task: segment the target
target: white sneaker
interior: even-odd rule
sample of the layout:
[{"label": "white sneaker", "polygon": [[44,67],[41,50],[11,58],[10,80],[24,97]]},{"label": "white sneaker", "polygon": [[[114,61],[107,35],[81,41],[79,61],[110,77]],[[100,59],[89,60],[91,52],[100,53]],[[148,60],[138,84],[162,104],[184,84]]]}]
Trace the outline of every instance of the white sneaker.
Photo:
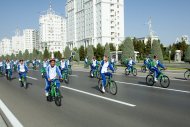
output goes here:
[{"label": "white sneaker", "polygon": [[20,77],[19,80],[20,81],[21,81]]},{"label": "white sneaker", "polygon": [[49,96],[49,93],[47,92],[44,94],[47,96]]},{"label": "white sneaker", "polygon": [[157,78],[155,78],[154,81],[157,82],[158,82]]},{"label": "white sneaker", "polygon": [[105,93],[105,89],[106,88],[102,87],[102,92]]}]

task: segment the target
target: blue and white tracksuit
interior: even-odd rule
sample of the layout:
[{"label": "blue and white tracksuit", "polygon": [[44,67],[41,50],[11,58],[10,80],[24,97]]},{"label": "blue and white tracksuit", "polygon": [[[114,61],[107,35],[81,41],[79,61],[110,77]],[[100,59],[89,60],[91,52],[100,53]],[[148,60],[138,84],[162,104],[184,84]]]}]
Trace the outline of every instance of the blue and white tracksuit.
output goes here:
[{"label": "blue and white tracksuit", "polygon": [[[49,66],[46,68],[46,72],[47,76],[45,79],[46,84],[45,88],[45,92],[48,93],[50,88],[51,82],[52,81],[48,81],[48,79],[52,80],[57,78],[57,76],[60,78],[62,78],[61,72],[59,68],[55,65],[54,67]],[[56,80],[56,87],[59,88],[60,88],[60,81],[58,80]]]},{"label": "blue and white tracksuit", "polygon": [[92,71],[96,70],[97,64],[98,64],[97,60],[92,60],[91,69]]},{"label": "blue and white tracksuit", "polygon": [[101,63],[101,67],[100,71],[102,79],[102,84],[104,88],[106,85],[106,76],[108,76],[112,77],[112,75],[109,71],[108,73],[108,69],[109,67],[111,71],[112,70],[114,73],[114,70],[110,62],[108,62],[102,61]]},{"label": "blue and white tracksuit", "polygon": [[19,74],[19,78],[20,80],[22,76],[26,77],[26,73],[28,72],[28,67],[24,64],[19,64],[18,66],[18,70],[17,70]]},{"label": "blue and white tracksuit", "polygon": [[132,66],[135,65],[135,63],[131,58],[128,62],[127,66],[128,70],[130,70],[134,67]]},{"label": "blue and white tracksuit", "polygon": [[62,75],[64,71],[68,69],[68,62],[66,61],[61,61],[60,65],[61,73]]},{"label": "blue and white tracksuit", "polygon": [[7,75],[9,70],[10,72],[10,76],[12,76],[12,70],[13,66],[11,62],[6,62],[5,65],[6,73]]},{"label": "blue and white tracksuit", "polygon": [[0,65],[0,71],[3,72],[3,62],[1,60]]},{"label": "blue and white tracksuit", "polygon": [[154,61],[156,60],[153,60],[155,64],[155,66],[151,67],[151,69],[154,73],[154,77],[157,78],[158,78],[158,77],[160,74],[160,69],[159,71],[158,67],[165,68],[163,64],[160,64],[162,63],[158,60]]}]

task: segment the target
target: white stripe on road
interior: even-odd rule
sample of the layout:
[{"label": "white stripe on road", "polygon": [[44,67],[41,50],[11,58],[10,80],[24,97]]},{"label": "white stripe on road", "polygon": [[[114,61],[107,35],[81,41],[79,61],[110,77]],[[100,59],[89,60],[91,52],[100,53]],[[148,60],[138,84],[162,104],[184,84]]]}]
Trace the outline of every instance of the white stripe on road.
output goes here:
[{"label": "white stripe on road", "polygon": [[164,90],[173,91],[177,92],[186,93],[190,94],[190,91],[179,90],[175,89],[171,89],[159,87],[151,86],[144,85],[140,84],[130,83],[124,82],[116,81],[117,83],[130,85],[144,87],[151,88]]},{"label": "white stripe on road", "polygon": [[113,99],[109,98],[94,94],[80,90],[68,87],[64,86],[60,86],[62,87],[66,89],[67,89],[77,92],[81,93],[95,97],[99,98],[113,102],[124,105],[132,107],[135,107],[136,105],[128,103],[121,101],[120,101]]},{"label": "white stripe on road", "polygon": [[23,126],[14,115],[7,107],[0,98],[0,108],[9,121],[13,127],[23,127]]},{"label": "white stripe on road", "polygon": [[74,77],[78,77],[78,75],[70,75],[68,76]]},{"label": "white stripe on road", "polygon": [[27,78],[32,79],[37,81],[39,79],[35,78],[32,77],[28,76],[27,76]]}]

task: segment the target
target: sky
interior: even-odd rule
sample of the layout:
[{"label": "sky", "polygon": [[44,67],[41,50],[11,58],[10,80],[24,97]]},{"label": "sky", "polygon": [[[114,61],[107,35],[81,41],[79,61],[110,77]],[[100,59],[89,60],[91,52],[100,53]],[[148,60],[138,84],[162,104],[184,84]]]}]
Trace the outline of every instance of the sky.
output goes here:
[{"label": "sky", "polygon": [[[156,35],[160,38],[161,42],[165,45],[168,45],[175,42],[176,38],[187,34],[190,38],[190,0],[125,0],[125,6],[124,4],[125,10],[124,9],[125,17],[125,36],[128,37],[128,36],[143,37],[148,35],[148,28],[147,24],[149,17],[152,17],[152,25]],[[9,38],[14,35],[17,28],[21,29],[20,30],[28,28],[39,29],[39,16],[45,11],[49,8],[50,0],[0,0],[0,38],[1,40],[4,36]],[[64,16],[65,12],[65,6],[66,0],[51,0],[53,9],[60,15]]]}]

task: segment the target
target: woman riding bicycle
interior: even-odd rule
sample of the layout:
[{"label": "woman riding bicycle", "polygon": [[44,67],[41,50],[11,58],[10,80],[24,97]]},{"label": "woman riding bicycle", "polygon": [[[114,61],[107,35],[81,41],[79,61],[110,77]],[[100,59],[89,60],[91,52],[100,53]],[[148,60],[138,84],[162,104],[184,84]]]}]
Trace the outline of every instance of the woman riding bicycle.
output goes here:
[{"label": "woman riding bicycle", "polygon": [[21,59],[19,62],[18,68],[19,80],[20,82],[23,75],[25,79],[26,77],[26,75],[28,71],[28,67],[25,65],[23,60]]}]

